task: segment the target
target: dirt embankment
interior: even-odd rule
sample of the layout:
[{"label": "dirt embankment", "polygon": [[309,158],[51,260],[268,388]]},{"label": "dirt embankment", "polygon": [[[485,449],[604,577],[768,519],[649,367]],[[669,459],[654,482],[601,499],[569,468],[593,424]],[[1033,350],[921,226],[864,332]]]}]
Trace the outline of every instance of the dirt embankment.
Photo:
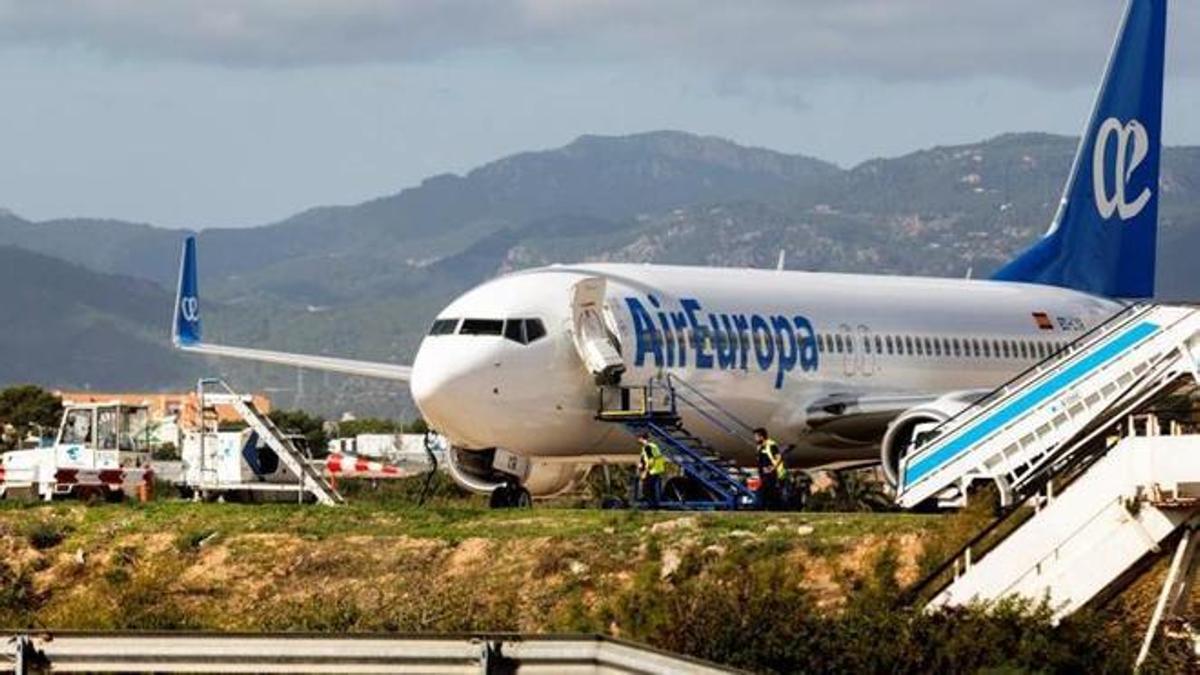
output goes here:
[{"label": "dirt embankment", "polygon": [[788,583],[805,589],[821,608],[837,608],[872,575],[884,551],[894,559],[894,582],[905,585],[918,577],[924,541],[935,519],[905,515],[759,514],[648,515],[575,511],[496,512],[446,509],[436,510],[168,504],[139,507],[62,505],[0,508],[0,602],[2,623],[61,628],[195,628],[229,630],[370,630],[437,631],[487,630],[620,632],[623,614],[646,585],[668,589],[679,580],[765,565],[785,566]]}]

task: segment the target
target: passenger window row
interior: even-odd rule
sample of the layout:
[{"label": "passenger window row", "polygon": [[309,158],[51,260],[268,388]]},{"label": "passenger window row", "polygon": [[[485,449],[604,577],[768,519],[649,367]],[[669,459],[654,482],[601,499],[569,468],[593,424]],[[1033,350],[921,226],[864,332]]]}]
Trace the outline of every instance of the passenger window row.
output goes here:
[{"label": "passenger window row", "polygon": [[[958,338],[904,335],[871,336],[867,338],[839,333],[823,333],[817,336],[817,345],[819,353],[853,354],[860,348],[867,354],[942,357],[1012,359],[1043,359],[1066,346],[1067,342],[1017,339],[1010,340],[979,338]],[[700,344],[706,349],[716,348],[722,351],[740,344],[737,334],[709,330]],[[649,342],[670,343],[681,337],[688,346],[696,346],[695,334],[686,328],[675,332],[654,331],[642,337]],[[758,332],[750,336],[750,347],[764,349],[768,340],[775,342],[775,348],[783,348],[783,338],[776,335],[768,336]]]},{"label": "passenger window row", "polygon": [[866,354],[913,356],[1012,359],[1043,359],[1066,347],[1067,342],[1020,339],[956,338],[932,336],[896,335],[861,337],[853,338],[849,335],[838,333],[824,333],[818,337],[818,348],[821,353],[840,353],[853,354],[858,344]]},{"label": "passenger window row", "polygon": [[486,319],[469,318],[465,319],[436,319],[429,330],[428,336],[454,335],[491,336],[501,336],[521,344],[529,344],[545,336],[546,330],[542,321],[536,318],[496,319]]}]

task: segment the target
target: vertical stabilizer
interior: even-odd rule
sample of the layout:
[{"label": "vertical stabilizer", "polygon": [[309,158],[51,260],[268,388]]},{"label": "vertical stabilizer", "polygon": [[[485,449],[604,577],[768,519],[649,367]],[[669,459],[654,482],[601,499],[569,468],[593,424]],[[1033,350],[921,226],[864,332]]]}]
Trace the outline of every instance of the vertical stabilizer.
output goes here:
[{"label": "vertical stabilizer", "polygon": [[175,304],[175,314],[173,322],[173,341],[178,346],[188,346],[200,344],[202,335],[200,317],[196,260],[196,242],[194,236],[189,236],[184,239],[179,279]]},{"label": "vertical stabilizer", "polygon": [[1166,0],[1130,0],[1090,119],[1079,146],[1059,208],[1047,234],[1024,253],[998,271],[993,278],[1067,287],[1109,297],[1132,298],[1152,297],[1154,291],[1166,14]]}]

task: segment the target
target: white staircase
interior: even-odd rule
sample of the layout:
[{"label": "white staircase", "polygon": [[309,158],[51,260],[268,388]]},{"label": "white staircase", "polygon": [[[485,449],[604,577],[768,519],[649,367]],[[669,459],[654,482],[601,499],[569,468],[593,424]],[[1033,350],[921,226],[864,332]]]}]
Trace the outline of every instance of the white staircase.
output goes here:
[{"label": "white staircase", "polygon": [[937,428],[935,436],[902,459],[897,502],[908,509],[937,496],[943,504],[960,505],[965,502],[971,482],[990,479],[999,487],[1002,506],[1008,506],[1030,493],[1041,477],[1070,460],[1073,453],[1095,439],[1112,422],[1186,376],[1196,377],[1195,345],[1200,344],[1200,310],[1184,306],[1133,305],[1061,351],[1035,366]]},{"label": "white staircase", "polygon": [[[235,393],[227,384],[220,380],[201,380],[199,387],[199,397],[202,408],[212,405],[226,405],[232,407],[254,432],[265,441],[292,473],[299,478],[301,491],[311,493],[320,504],[332,506],[344,504],[345,500],[322,475],[265,414],[260,413],[254,406],[252,398]],[[211,385],[223,390],[216,393],[206,391]]]},{"label": "white staircase", "polygon": [[1179,436],[1145,436],[1125,438],[1045,506],[977,562],[969,565],[952,583],[933,598],[929,607],[966,604],[976,601],[992,601],[1008,596],[1020,596],[1036,602],[1046,598],[1058,619],[1080,608],[1116,582],[1148,554],[1158,553],[1165,539],[1200,516],[1200,435]]}]

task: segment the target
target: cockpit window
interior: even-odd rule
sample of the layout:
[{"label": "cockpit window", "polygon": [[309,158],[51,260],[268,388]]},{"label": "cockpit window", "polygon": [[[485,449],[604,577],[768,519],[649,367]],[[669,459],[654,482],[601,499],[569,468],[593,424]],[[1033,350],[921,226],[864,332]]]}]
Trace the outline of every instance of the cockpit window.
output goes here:
[{"label": "cockpit window", "polygon": [[524,319],[525,327],[526,339],[529,344],[545,336],[546,330],[541,320],[536,319]]},{"label": "cockpit window", "polygon": [[432,336],[453,334],[458,325],[459,319],[439,319],[434,321],[428,334]]},{"label": "cockpit window", "polygon": [[509,340],[522,344],[527,344],[524,320],[518,319],[510,319],[505,322],[504,337]]},{"label": "cockpit window", "polygon": [[459,335],[491,335],[498,336],[503,334],[503,329],[504,321],[496,319],[469,319],[464,319],[459,330]]},{"label": "cockpit window", "polygon": [[546,332],[541,320],[537,319],[509,319],[505,322],[504,335],[506,339],[522,344],[529,344],[545,336]]}]

